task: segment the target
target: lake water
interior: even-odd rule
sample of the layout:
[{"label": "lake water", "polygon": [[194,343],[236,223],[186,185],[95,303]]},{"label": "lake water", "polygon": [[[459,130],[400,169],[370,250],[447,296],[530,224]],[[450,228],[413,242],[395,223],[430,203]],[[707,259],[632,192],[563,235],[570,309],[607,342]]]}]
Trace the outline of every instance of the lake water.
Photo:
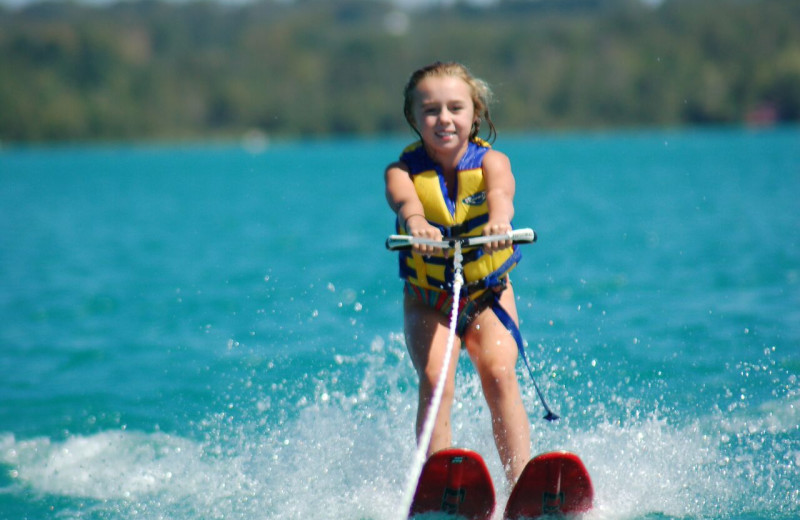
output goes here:
[{"label": "lake water", "polygon": [[[395,255],[383,249],[394,219],[384,199],[382,171],[408,140],[394,139],[275,142],[260,152],[236,145],[5,147],[0,154],[0,519],[385,519],[395,516],[414,451],[416,379],[402,339],[401,290]],[[566,448],[581,455],[596,485],[595,507],[586,519],[796,519],[800,510],[800,127],[765,130],[725,129],[546,135],[501,135],[495,146],[510,156],[517,181],[515,225],[537,229],[540,241],[523,249],[524,259],[513,275],[528,353],[547,399],[562,420],[548,424],[526,373],[517,367],[531,421],[533,453]],[[462,355],[453,420],[455,444],[483,453],[498,488],[498,515],[507,496],[483,398],[472,366]]]}]

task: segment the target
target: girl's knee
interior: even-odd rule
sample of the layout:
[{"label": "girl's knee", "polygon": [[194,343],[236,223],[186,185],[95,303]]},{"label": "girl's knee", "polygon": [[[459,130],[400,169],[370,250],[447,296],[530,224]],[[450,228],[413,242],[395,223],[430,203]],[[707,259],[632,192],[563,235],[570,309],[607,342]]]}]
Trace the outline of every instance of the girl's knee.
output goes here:
[{"label": "girl's knee", "polygon": [[484,393],[488,390],[494,393],[505,394],[509,392],[515,392],[517,389],[517,377],[514,365],[510,365],[506,363],[494,363],[488,365],[481,370],[481,378],[484,388]]},{"label": "girl's knee", "polygon": [[[420,391],[426,394],[430,398],[432,398],[434,392],[440,375],[438,371],[430,370],[424,370],[419,375],[420,387]],[[443,393],[443,399],[446,401],[454,396],[455,390],[455,383],[452,378],[448,377],[444,384]]]}]

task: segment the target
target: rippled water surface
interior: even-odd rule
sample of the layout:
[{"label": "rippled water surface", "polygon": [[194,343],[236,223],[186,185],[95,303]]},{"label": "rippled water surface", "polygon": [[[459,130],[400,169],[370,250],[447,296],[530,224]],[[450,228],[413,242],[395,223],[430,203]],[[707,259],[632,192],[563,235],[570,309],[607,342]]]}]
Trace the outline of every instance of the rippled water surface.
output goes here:
[{"label": "rippled water surface", "polygon": [[[383,197],[382,168],[401,152],[402,139],[276,143],[258,155],[236,146],[145,147],[129,146],[0,149],[0,378],[0,518],[39,519],[384,519],[395,515],[414,450],[415,377],[404,348],[396,258],[382,246],[394,223]],[[533,452],[567,449],[580,454],[594,479],[597,505],[587,519],[795,519],[800,510],[800,129],[789,128],[757,132],[737,129],[554,136],[502,134],[495,146],[510,156],[517,181],[515,225],[536,228],[540,241],[528,247],[514,276],[522,327],[540,384],[562,421],[547,423],[526,374],[519,372],[531,421]],[[482,452],[498,487],[498,501],[506,499],[486,406],[467,357],[461,361],[453,422],[455,443]]]}]

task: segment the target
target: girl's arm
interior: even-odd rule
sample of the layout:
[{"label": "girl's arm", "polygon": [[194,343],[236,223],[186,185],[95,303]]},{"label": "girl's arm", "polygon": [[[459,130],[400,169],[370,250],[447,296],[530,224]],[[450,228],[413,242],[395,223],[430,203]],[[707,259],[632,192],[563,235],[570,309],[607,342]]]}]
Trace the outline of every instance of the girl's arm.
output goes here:
[{"label": "girl's arm", "polygon": [[[510,162],[506,154],[490,149],[485,155],[483,161],[483,170],[489,216],[488,221],[484,228],[484,235],[506,234],[512,230],[511,224],[514,214],[513,200],[515,192],[515,180],[511,170]],[[494,251],[510,247],[513,243],[508,239],[507,241],[492,242],[484,248],[488,251]]]},{"label": "girl's arm", "polygon": [[[423,206],[416,192],[415,187],[405,164],[401,162],[397,162],[388,166],[385,172],[386,197],[389,204],[410,235],[433,240],[441,240],[442,236],[439,229],[429,224],[425,218]],[[432,246],[415,245],[413,249],[416,253],[428,255],[441,252]]]}]

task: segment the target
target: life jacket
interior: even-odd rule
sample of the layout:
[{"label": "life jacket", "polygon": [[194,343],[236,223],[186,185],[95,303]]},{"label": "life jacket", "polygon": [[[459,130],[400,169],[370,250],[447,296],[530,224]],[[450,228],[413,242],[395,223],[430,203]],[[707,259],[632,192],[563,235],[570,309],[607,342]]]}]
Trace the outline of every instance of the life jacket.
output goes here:
[{"label": "life jacket", "polygon": [[[421,141],[408,146],[399,159],[408,167],[410,175],[424,209],[425,217],[430,224],[439,228],[444,238],[480,236],[489,216],[482,165],[483,156],[490,150],[490,144],[476,138],[468,144],[467,150],[457,166],[455,198],[450,196],[441,168],[428,155]],[[462,250],[463,260],[464,293],[471,299],[477,298],[485,289],[499,285],[503,277],[514,268],[521,258],[521,251],[514,245],[487,255],[481,246]],[[430,289],[447,290],[452,287],[454,273],[452,260],[438,255],[425,256],[417,254],[410,250],[404,250],[399,253],[399,273],[402,278],[419,287]],[[409,234],[398,218],[397,231],[401,234]]]}]

